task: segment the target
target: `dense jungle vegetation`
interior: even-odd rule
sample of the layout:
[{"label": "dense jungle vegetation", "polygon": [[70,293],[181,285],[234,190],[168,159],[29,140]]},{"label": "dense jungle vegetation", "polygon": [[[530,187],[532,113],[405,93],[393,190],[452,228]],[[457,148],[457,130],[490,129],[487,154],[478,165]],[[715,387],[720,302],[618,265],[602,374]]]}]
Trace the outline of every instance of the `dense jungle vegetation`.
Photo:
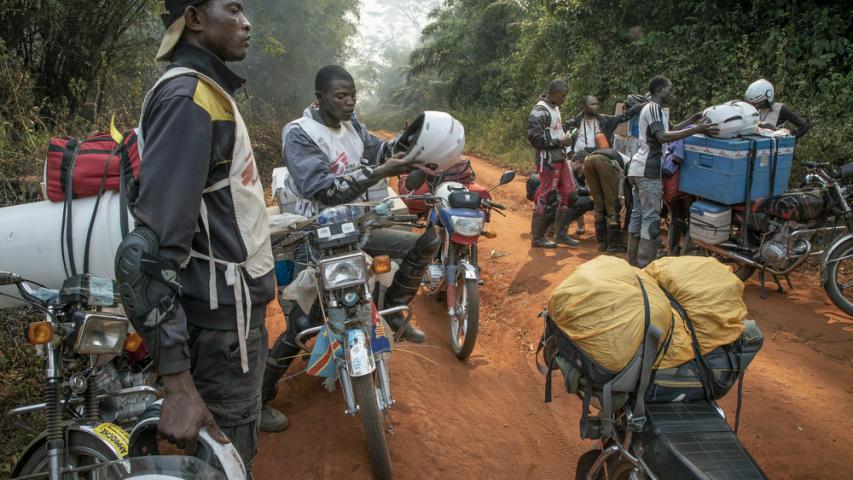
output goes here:
[{"label": "dense jungle vegetation", "polygon": [[[777,98],[812,122],[812,131],[797,146],[796,158],[841,163],[853,160],[853,76],[851,70],[853,12],[848,1],[694,0],[649,1],[627,0],[375,0],[384,7],[410,14],[438,5],[423,24],[413,15],[399,25],[384,25],[372,42],[355,41],[360,0],[246,0],[246,9],[254,28],[254,45],[247,60],[233,67],[250,81],[239,97],[265,177],[280,160],[280,128],[313,100],[313,77],[319,66],[348,62],[365,97],[361,114],[370,127],[395,129],[424,109],[448,109],[461,119],[468,130],[468,147],[525,170],[532,169],[531,154],[525,139],[525,121],[530,107],[552,78],[567,79],[572,93],[563,109],[565,118],[579,110],[581,96],[597,94],[606,114],[629,93],[644,93],[651,76],[664,73],[674,81],[678,103],[672,107],[675,120],[720,101],[740,98],[750,82],[763,76],[775,84]],[[49,136],[82,136],[105,130],[114,114],[121,129],[136,126],[142,97],[163,68],[153,60],[163,29],[153,0],[97,1],[83,0],[0,0],[0,206],[35,200]],[[20,340],[25,316],[6,316],[0,345],[0,415],[17,401],[37,401],[40,373],[37,360]],[[0,419],[0,476],[4,476],[26,436]],[[405,30],[423,30],[419,45],[400,45],[397,40]]]}]

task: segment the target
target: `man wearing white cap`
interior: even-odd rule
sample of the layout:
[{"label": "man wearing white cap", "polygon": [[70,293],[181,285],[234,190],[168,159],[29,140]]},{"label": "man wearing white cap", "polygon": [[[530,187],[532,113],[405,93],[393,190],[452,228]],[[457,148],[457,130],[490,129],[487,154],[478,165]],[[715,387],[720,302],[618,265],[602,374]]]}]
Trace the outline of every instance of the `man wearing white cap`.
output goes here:
[{"label": "man wearing white cap", "polygon": [[252,32],[240,0],[168,0],[159,2],[166,32],[156,59],[170,62],[166,72],[148,93],[141,116],[139,138],[142,159],[137,198],[130,197],[138,230],[146,229],[157,237],[156,257],[178,273],[179,288],[171,288],[160,281],[148,281],[141,297],[156,306],[168,305],[151,325],[150,316],[130,315],[144,337],[166,389],[159,427],[160,436],[193,452],[199,430],[205,426],[219,442],[232,441],[248,468],[257,450],[261,380],[268,351],[264,309],[276,292],[264,197],[249,137],[233,96],[245,82],[225,64],[245,59]]}]

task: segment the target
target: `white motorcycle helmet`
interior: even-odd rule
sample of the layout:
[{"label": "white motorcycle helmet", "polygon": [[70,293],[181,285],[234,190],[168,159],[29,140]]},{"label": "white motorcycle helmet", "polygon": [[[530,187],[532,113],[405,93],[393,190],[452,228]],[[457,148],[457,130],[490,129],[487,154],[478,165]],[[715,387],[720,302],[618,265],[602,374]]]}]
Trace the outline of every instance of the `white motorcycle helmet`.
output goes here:
[{"label": "white motorcycle helmet", "polygon": [[395,143],[393,153],[406,152],[405,160],[420,160],[425,164],[421,169],[431,175],[437,175],[459,162],[464,150],[465,140],[464,127],[460,122],[447,113],[435,111],[426,111],[417,117],[401,135]]},{"label": "white motorcycle helmet", "polygon": [[434,197],[443,200],[445,204],[449,204],[449,200],[450,194],[456,191],[467,191],[467,188],[463,184],[456,182],[444,182],[437,187],[434,193]]},{"label": "white motorcycle helmet", "polygon": [[758,127],[759,121],[759,114],[756,108],[749,103],[741,101],[731,101],[723,104],[717,105],[704,110],[703,117],[707,122],[717,126],[718,132],[714,137],[721,138],[732,138],[743,135],[751,135],[755,133]]},{"label": "white motorcycle helmet", "polygon": [[766,100],[769,104],[773,102],[775,90],[772,84],[765,79],[759,79],[751,84],[746,91],[745,100],[753,105],[757,105]]}]

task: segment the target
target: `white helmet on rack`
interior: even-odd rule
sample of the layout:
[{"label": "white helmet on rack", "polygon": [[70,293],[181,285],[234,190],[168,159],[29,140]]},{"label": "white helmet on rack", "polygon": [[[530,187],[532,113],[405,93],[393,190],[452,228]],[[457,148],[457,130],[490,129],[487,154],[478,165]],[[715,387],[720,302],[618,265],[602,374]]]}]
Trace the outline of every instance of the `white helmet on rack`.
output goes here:
[{"label": "white helmet on rack", "polygon": [[436,198],[442,199],[445,203],[445,204],[449,204],[449,200],[450,196],[453,192],[460,191],[467,191],[467,188],[463,184],[456,182],[444,182],[435,189],[434,196]]},{"label": "white helmet on rack", "polygon": [[772,103],[774,98],[774,93],[775,93],[773,85],[767,79],[759,79],[751,84],[746,90],[745,99],[748,102],[754,105],[759,104],[766,100],[768,103]]},{"label": "white helmet on rack", "polygon": [[412,123],[400,136],[395,143],[392,153],[406,152],[405,159],[422,161],[425,165],[421,169],[432,175],[440,173],[459,162],[464,151],[465,139],[464,128],[460,122],[447,113],[435,111],[426,111],[417,117]]}]

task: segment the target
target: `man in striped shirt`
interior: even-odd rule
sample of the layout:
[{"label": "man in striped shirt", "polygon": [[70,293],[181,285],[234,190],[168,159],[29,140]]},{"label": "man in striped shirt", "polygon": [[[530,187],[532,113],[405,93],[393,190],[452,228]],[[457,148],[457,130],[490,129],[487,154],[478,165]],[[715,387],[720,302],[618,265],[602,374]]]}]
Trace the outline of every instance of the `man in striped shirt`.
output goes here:
[{"label": "man in striped shirt", "polygon": [[[641,109],[639,121],[639,149],[632,159],[628,171],[628,180],[631,186],[634,202],[629,227],[628,252],[628,260],[632,265],[642,268],[655,259],[660,243],[660,213],[662,193],[661,165],[665,144],[679,140],[695,134],[716,133],[715,126],[698,122],[702,114],[695,114],[680,124],[673,127],[670,132],[668,114],[663,108],[671,99],[673,86],[670,80],[663,76],[659,75],[651,79],[649,87],[650,101]],[[694,127],[681,130],[691,123],[697,123]]]}]

